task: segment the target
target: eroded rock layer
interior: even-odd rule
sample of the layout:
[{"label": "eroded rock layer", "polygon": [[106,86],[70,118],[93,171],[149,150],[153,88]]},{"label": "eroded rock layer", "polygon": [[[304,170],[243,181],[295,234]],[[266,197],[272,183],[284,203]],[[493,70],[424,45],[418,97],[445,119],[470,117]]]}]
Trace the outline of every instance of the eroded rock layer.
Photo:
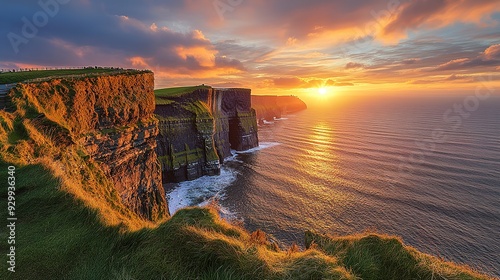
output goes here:
[{"label": "eroded rock layer", "polygon": [[160,134],[158,138],[158,154],[161,162],[164,182],[178,182],[194,179],[206,175],[216,175],[220,173],[220,165],[226,157],[231,156],[231,150],[246,150],[258,146],[257,125],[255,112],[251,107],[251,91],[247,89],[215,89],[208,87],[201,87],[181,96],[169,97],[167,102],[163,101],[157,103],[155,112],[160,120]]},{"label": "eroded rock layer", "polygon": [[22,89],[29,100],[44,117],[67,129],[70,141],[84,148],[86,154],[95,160],[112,182],[124,205],[142,217],[152,220],[157,220],[168,216],[168,209],[162,185],[160,167],[156,152],[158,129],[158,122],[153,115],[155,106],[153,73],[148,71],[125,71],[121,74],[74,78],[59,78],[41,82],[23,84]]}]

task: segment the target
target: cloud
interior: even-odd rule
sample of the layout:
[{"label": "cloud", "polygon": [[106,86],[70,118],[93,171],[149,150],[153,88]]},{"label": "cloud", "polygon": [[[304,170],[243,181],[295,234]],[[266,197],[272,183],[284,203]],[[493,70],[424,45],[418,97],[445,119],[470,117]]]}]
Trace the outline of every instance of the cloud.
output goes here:
[{"label": "cloud", "polygon": [[466,70],[473,67],[485,67],[496,66],[500,65],[500,45],[492,45],[479,55],[473,58],[465,58],[455,59],[447,62],[440,65],[433,70],[437,71],[458,70]]},{"label": "cloud", "polygon": [[489,47],[484,51],[483,56],[487,59],[491,60],[496,59],[500,59],[500,44],[496,44]]},{"label": "cloud", "polygon": [[402,64],[408,65],[412,65],[417,63],[421,60],[417,58],[408,58],[410,59],[406,59],[402,61]]},{"label": "cloud", "polygon": [[453,74],[448,77],[449,78],[444,79],[444,81],[456,81],[469,82],[473,82],[475,81],[474,78],[468,75],[461,75]]},{"label": "cloud", "polygon": [[414,80],[407,82],[413,84],[445,84],[450,82],[457,83],[473,83],[482,82],[480,83],[495,81],[500,81],[500,75],[465,75],[453,74],[445,78],[439,77],[430,79],[426,79]]},{"label": "cloud", "polygon": [[436,70],[454,70],[462,68],[468,64],[469,62],[470,64],[471,59],[467,58],[462,58],[458,59],[455,59],[442,64],[437,67]]},{"label": "cloud", "polygon": [[7,38],[9,32],[22,34],[23,16],[30,20],[41,9],[37,1],[19,0],[2,3],[0,33],[4,40],[0,40],[0,67],[11,68],[29,65],[38,66],[79,66],[96,65],[153,69],[160,84],[241,83],[264,88],[302,88],[326,86],[350,86],[362,84],[440,81],[465,81],[476,72],[485,73],[499,70],[500,50],[498,39],[500,20],[494,11],[500,11],[497,0],[381,0],[353,1],[325,0],[225,1],[235,5],[220,18],[211,0],[150,0],[140,2],[129,0],[120,1],[104,0],[72,0],[61,6],[59,12],[26,43],[19,45],[19,53],[15,54]]},{"label": "cloud", "polygon": [[354,86],[354,84],[350,82],[339,82],[335,80],[331,79],[303,79],[296,77],[282,77],[273,79],[273,85],[277,87],[284,88],[318,88],[328,86],[336,86],[340,87],[345,86]]},{"label": "cloud", "polygon": [[345,65],[345,69],[349,70],[351,69],[355,69],[364,68],[365,66],[363,64],[354,62],[350,62]]},{"label": "cloud", "polygon": [[[59,8],[59,12],[49,19],[47,25],[37,28],[37,35],[18,46],[19,51],[17,55],[8,40],[0,40],[0,61],[14,65],[26,64],[54,66],[70,66],[107,65],[125,67],[150,68],[158,71],[195,77],[199,75],[204,76],[245,71],[245,66],[238,59],[220,55],[214,43],[209,40],[202,31],[197,29],[181,31],[176,31],[153,20],[157,10],[163,10],[166,6],[157,0],[158,8],[156,9],[148,3],[139,5],[126,2],[117,4],[112,1],[105,1],[101,4],[95,1],[82,1],[74,0]],[[9,14],[2,12],[0,16],[10,24],[0,26],[0,34],[14,33],[23,36],[23,17],[30,19],[37,12],[42,9],[35,3],[23,3],[23,1],[5,3],[3,11],[10,10]],[[175,5],[172,0],[172,7],[182,8],[184,5]]]},{"label": "cloud", "polygon": [[418,28],[433,29],[441,28],[459,22],[473,23],[478,25],[484,24],[483,20],[491,15],[496,11],[500,11],[500,6],[496,0],[483,0],[479,1],[475,0],[414,0],[402,4],[399,12],[389,18],[387,22],[379,34],[378,38],[385,42],[394,43],[407,37],[407,33]]},{"label": "cloud", "polygon": [[279,78],[273,79],[273,82],[275,86],[280,87],[290,88],[293,87],[301,87],[304,85],[304,81],[296,77],[288,77],[290,78],[285,77],[281,77]]}]

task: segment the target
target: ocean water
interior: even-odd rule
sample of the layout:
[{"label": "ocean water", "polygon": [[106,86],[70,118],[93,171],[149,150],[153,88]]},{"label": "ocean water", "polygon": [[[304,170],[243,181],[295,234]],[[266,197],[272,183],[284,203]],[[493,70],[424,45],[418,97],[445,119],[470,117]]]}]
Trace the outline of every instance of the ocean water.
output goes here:
[{"label": "ocean water", "polygon": [[295,242],[303,244],[304,231],[309,230],[336,235],[352,234],[368,230],[401,236],[405,243],[424,252],[439,256],[447,260],[465,264],[492,275],[500,276],[500,97],[491,96],[484,101],[465,96],[426,97],[369,97],[335,101],[328,107],[309,109],[259,127],[260,148],[234,155],[224,166],[221,177],[206,177],[190,182],[181,183],[168,194],[171,212],[188,205],[202,205],[211,198],[216,197],[227,219],[240,219],[248,230],[262,229],[285,245]]}]

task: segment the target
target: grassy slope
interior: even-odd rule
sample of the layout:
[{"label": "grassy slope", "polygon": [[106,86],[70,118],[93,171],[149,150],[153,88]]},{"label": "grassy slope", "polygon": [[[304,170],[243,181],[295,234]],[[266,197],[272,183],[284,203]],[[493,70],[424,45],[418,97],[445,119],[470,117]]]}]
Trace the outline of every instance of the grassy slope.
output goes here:
[{"label": "grassy slope", "polygon": [[40,70],[30,71],[14,72],[10,72],[0,73],[0,84],[5,84],[16,83],[24,81],[30,79],[42,78],[56,76],[74,75],[95,74],[110,72],[116,71],[116,69],[105,69],[97,68],[99,69],[90,68],[88,69],[74,69],[52,70]]},{"label": "grassy slope", "polygon": [[[353,279],[357,276],[363,279],[482,279],[477,274],[474,278],[471,272],[423,254],[402,245],[398,239],[376,235],[330,238],[310,233],[306,234],[310,249],[300,252],[293,249],[281,251],[266,241],[265,234],[258,232],[251,235],[243,230],[221,220],[213,209],[192,208],[179,211],[171,219],[155,228],[124,232],[117,227],[107,227],[101,223],[97,213],[89,209],[85,204],[64,192],[60,181],[51,176],[50,172],[39,165],[19,167],[16,172],[17,189],[16,194],[18,223],[17,230],[17,265],[15,274],[11,274],[4,269],[0,270],[0,279],[201,279]],[[0,181],[7,182],[7,165],[3,161],[0,165]],[[6,242],[1,242],[0,248],[3,253],[7,250]],[[5,191],[1,197],[4,210],[6,198]],[[2,231],[0,239],[6,241],[6,233]]]}]

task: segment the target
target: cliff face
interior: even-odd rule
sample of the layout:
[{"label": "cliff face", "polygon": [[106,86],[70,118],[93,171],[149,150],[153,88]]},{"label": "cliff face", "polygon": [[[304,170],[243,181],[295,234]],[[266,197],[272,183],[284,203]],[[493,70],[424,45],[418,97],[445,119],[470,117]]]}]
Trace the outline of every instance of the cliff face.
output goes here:
[{"label": "cliff face", "polygon": [[208,96],[209,105],[211,112],[215,117],[216,121],[215,126],[216,133],[214,139],[217,148],[217,152],[222,162],[224,158],[231,156],[231,149],[242,151],[250,149],[258,146],[257,124],[255,110],[251,108],[251,89],[213,89]]},{"label": "cliff face", "polygon": [[157,140],[158,144],[157,148],[158,154],[161,164],[163,182],[178,182],[188,180],[192,180],[204,175],[216,175],[220,174],[219,161],[215,148],[214,139],[214,120],[206,105],[200,101],[195,99],[186,99],[182,98],[167,105],[157,105],[155,112],[160,120],[159,126],[160,130]]},{"label": "cliff face", "polygon": [[160,165],[157,158],[156,150],[156,138],[158,134],[158,122],[155,120],[140,122],[138,126],[132,127],[121,127],[120,131],[104,132],[100,132],[93,135],[86,136],[81,139],[86,151],[93,159],[99,163],[103,170],[113,182],[115,188],[120,196],[123,203],[130,209],[136,213],[150,220],[157,220],[166,216],[168,210],[164,193],[161,182],[161,178]]},{"label": "cliff face", "polygon": [[158,129],[157,121],[153,116],[155,105],[153,88],[155,83],[153,73],[147,72],[136,72],[117,75],[92,77],[73,79],[55,79],[45,82],[23,84],[23,91],[30,93],[26,95],[32,105],[48,119],[67,129],[73,143],[80,145],[91,158],[96,161],[112,182],[124,205],[142,217],[152,220],[160,219],[168,215],[168,210],[161,182],[160,166],[155,152]]},{"label": "cliff face", "polygon": [[257,127],[255,112],[251,108],[250,89],[216,89],[205,87],[196,89],[184,95],[164,98],[157,104],[155,112],[160,120],[160,134],[158,138],[158,154],[161,162],[164,182],[178,182],[188,180],[192,180],[205,175],[216,175],[220,173],[220,165],[226,157],[231,156],[231,149],[238,150],[246,150],[258,146]]},{"label": "cliff face", "polygon": [[307,109],[307,106],[302,100],[295,96],[266,96],[252,95],[252,105],[256,112],[258,120],[267,120],[271,121],[275,118],[280,118],[284,114],[288,114],[296,112]]}]

